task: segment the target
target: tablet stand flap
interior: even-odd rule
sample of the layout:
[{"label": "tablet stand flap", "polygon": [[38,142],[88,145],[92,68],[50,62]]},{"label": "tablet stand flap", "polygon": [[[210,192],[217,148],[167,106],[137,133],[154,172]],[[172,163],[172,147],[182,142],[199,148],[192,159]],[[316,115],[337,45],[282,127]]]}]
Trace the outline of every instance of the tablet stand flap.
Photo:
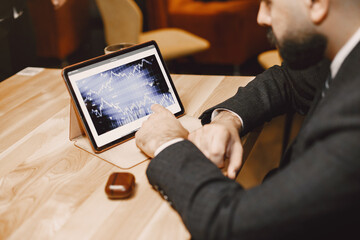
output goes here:
[{"label": "tablet stand flap", "polygon": [[70,120],[69,139],[74,142],[74,145],[79,148],[101,159],[119,167],[123,169],[128,169],[148,159],[148,157],[141,152],[137,147],[135,143],[135,139],[132,139],[117,146],[101,153],[95,153],[87,136],[86,136],[79,118],[74,107],[73,102],[71,102],[70,107]]},{"label": "tablet stand flap", "polygon": [[[84,133],[83,129],[78,117],[72,104],[71,103],[70,118],[70,140],[73,141],[75,146],[95,156],[120,168],[124,169],[128,169],[133,167],[148,159],[150,159],[136,146],[135,139],[131,139],[101,153],[95,153],[93,150],[89,140]],[[179,118],[182,125],[190,132],[202,126],[199,119],[186,115]]]},{"label": "tablet stand flap", "polygon": [[72,101],[71,100],[70,107],[70,122],[69,135],[69,139],[72,140],[80,136],[85,135],[85,133],[82,126],[79,118],[77,112],[76,114],[75,109]]}]

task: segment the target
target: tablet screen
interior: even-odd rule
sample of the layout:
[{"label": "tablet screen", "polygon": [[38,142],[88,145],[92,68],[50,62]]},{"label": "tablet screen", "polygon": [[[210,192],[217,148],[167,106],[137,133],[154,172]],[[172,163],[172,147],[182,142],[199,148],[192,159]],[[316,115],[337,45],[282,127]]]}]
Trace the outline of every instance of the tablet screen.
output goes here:
[{"label": "tablet screen", "polygon": [[76,65],[64,70],[63,74],[65,79],[70,86],[69,90],[73,97],[88,133],[94,142],[94,146],[97,151],[111,146],[128,138],[133,136],[136,131],[152,112],[150,108],[152,104],[159,104],[165,107],[176,115],[183,114],[183,108],[170,77],[164,65],[156,44],[153,42],[140,45],[115,53],[94,59],[87,63],[82,63],[77,66]]}]

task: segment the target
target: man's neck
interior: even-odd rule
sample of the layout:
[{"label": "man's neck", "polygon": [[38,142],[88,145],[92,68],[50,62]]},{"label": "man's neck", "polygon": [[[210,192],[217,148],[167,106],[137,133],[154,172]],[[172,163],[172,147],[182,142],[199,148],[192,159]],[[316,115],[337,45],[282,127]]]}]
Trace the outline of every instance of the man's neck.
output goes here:
[{"label": "man's neck", "polygon": [[328,40],[327,57],[331,60],[333,60],[334,59],[336,55],[349,40],[355,33],[358,29],[359,29],[360,25],[358,26],[353,28],[340,31],[338,31],[335,33],[328,35]]},{"label": "man's neck", "polygon": [[360,41],[360,26],[357,30],[350,38],[341,48],[336,54],[332,61],[331,66],[331,70],[332,78],[334,78],[339,70],[343,62],[350,53],[356,46]]},{"label": "man's neck", "polygon": [[356,32],[360,27],[360,22],[358,13],[355,17],[355,12],[345,12],[349,9],[343,8],[337,9],[333,8],[331,13],[325,22],[319,28],[320,32],[322,32],[328,39],[328,44],[327,48],[326,55],[330,60],[333,60],[337,54],[342,48]]}]

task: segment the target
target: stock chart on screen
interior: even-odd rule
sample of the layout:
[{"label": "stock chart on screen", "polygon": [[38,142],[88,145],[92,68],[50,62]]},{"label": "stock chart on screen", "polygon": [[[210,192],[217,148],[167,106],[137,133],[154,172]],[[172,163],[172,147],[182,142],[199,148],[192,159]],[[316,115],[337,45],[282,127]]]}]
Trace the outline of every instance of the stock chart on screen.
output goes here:
[{"label": "stock chart on screen", "polygon": [[100,135],[141,118],[153,113],[150,108],[152,104],[160,104],[165,107],[174,104],[174,100],[166,84],[155,55],[151,55],[142,59],[128,63],[83,79],[76,83],[95,127],[98,135]]}]

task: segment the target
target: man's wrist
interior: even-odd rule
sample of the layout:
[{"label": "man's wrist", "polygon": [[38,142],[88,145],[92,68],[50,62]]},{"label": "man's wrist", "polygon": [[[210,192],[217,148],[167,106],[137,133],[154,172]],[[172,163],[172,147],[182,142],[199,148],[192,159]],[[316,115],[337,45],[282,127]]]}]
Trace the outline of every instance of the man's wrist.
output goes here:
[{"label": "man's wrist", "polygon": [[243,127],[243,122],[240,116],[239,116],[235,113],[232,111],[225,109],[215,109],[212,115],[211,122],[214,123],[218,122],[221,123],[230,123],[236,128],[240,131]]}]

